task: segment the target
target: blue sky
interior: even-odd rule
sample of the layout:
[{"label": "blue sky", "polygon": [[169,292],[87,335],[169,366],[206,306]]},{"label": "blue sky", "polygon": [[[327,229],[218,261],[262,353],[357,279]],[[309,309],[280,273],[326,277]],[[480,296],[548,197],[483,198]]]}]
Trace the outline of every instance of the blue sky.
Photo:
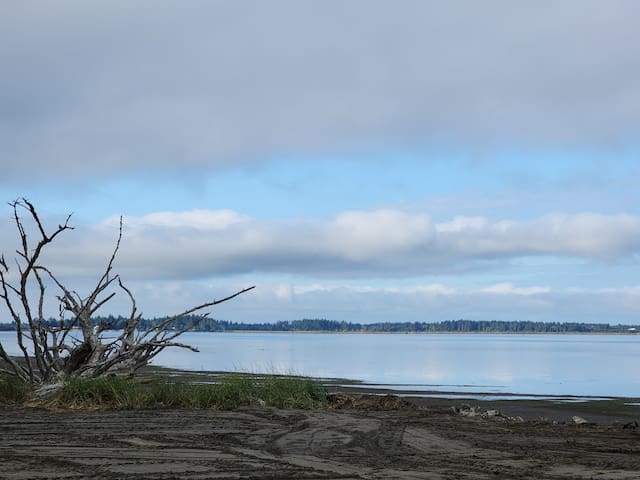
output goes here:
[{"label": "blue sky", "polygon": [[[639,323],[640,181],[640,62],[631,47],[640,40],[634,20],[640,9],[636,2],[563,2],[552,7],[533,2],[486,1],[478,11],[475,2],[432,3],[426,2],[275,2],[243,9],[233,2],[58,2],[55,8],[27,1],[8,7],[0,22],[0,60],[9,74],[0,78],[0,198],[7,202],[23,195],[32,200],[50,225],[71,211],[76,229],[51,248],[46,259],[69,284],[82,291],[100,274],[117,234],[117,217],[124,216],[125,233],[117,267],[147,316],[168,314],[254,283],[257,290],[212,312],[212,316],[238,321],[272,321],[316,317],[355,321],[437,321],[455,318]],[[10,256],[15,238],[8,205],[1,219],[0,250]],[[118,295],[103,313],[127,313],[126,296]]]}]

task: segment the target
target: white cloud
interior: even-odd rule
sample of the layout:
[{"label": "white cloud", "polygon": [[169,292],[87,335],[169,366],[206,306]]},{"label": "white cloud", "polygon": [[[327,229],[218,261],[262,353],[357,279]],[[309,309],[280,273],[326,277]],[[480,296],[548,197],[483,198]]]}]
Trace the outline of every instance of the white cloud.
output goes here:
[{"label": "white cloud", "polygon": [[529,222],[506,220],[490,223],[482,217],[456,217],[453,221],[435,225],[436,230],[439,234],[439,240],[445,247],[462,255],[478,256],[485,255],[511,255],[544,254],[578,256],[592,258],[613,258],[637,251],[640,244],[640,217],[626,214],[608,215],[592,213],[580,213],[578,214],[549,214]]},{"label": "white cloud", "polygon": [[276,286],[273,290],[274,294],[276,298],[285,301],[291,301],[293,297],[293,290],[290,284],[281,284]]},{"label": "white cloud", "polygon": [[[462,268],[481,268],[484,261],[503,261],[524,256],[547,255],[562,257],[577,257],[594,261],[613,261],[640,252],[640,217],[631,215],[561,214],[548,215],[527,222],[508,220],[490,222],[486,219],[457,217],[449,222],[433,224],[427,215],[386,209],[374,211],[349,211],[328,220],[309,220],[302,222],[257,220],[232,211],[165,212],[125,218],[124,236],[116,267],[128,278],[187,279],[253,272],[300,274],[325,277],[409,277],[450,272]],[[110,218],[91,229],[70,232],[48,252],[48,259],[69,275],[96,274],[110,253],[117,235],[117,220]],[[537,293],[536,290],[513,290],[511,285],[503,283],[491,287],[495,293],[507,291],[523,295]],[[432,293],[438,289],[431,285]]]},{"label": "white cloud", "polygon": [[376,257],[392,256],[400,252],[408,252],[429,243],[433,235],[434,230],[428,217],[391,210],[378,210],[374,211],[353,211],[340,214],[332,221],[321,227],[326,233],[328,245],[335,250],[336,254],[354,261],[366,261]]},{"label": "white cloud", "polygon": [[442,284],[436,283],[435,284],[407,286],[403,287],[385,287],[382,291],[386,293],[396,293],[428,296],[447,295],[455,295],[459,290]]},{"label": "white cloud", "polygon": [[[477,288],[458,288],[439,283],[425,284],[416,284],[398,287],[378,287],[363,285],[321,284],[305,285],[297,285],[293,287],[297,295],[302,295],[316,293],[329,293],[338,291],[369,295],[380,295],[389,294],[399,297],[420,297],[424,299],[430,299],[434,297],[442,297],[457,298],[474,295],[489,296],[542,296],[553,292],[552,288],[547,286],[536,286],[520,287],[508,282]],[[610,289],[617,294],[624,294],[627,289]],[[585,290],[581,293],[593,293],[593,290]]]},{"label": "white cloud", "polygon": [[[267,224],[252,220],[220,230],[189,230],[183,239],[177,235],[183,228],[164,227],[160,241],[156,237],[160,233],[154,228],[153,234],[144,228],[133,229],[124,237],[123,252],[128,255],[115,267],[135,296],[144,316],[166,315],[213,298],[220,298],[235,290],[256,283],[255,291],[212,309],[212,316],[236,321],[257,322],[319,317],[360,322],[389,321],[437,321],[461,318],[483,320],[581,321],[619,323],[638,323],[640,318],[640,285],[587,287],[579,285],[563,288],[534,281],[510,280],[501,282],[473,280],[474,286],[465,285],[465,277],[448,277],[447,281],[429,282],[372,278],[372,270],[379,276],[387,275],[388,264],[379,266],[375,256],[367,259],[370,272],[357,279],[339,280],[349,268],[362,268],[360,259],[355,267],[347,252],[340,259],[333,245],[328,254],[322,247],[327,236],[314,243],[305,242],[307,260],[299,248],[293,261],[283,254],[273,260],[269,249],[253,254],[252,261],[243,260],[243,245],[231,259],[226,258],[246,227],[267,229],[277,240],[270,240],[271,248],[280,241],[287,243],[278,246],[278,251],[292,250],[296,239],[288,237],[291,226]],[[52,269],[63,274],[66,281],[82,296],[99,274],[113,243],[115,230],[106,235],[104,229],[71,232],[49,258]],[[198,278],[218,273],[211,269],[224,261],[232,266],[243,261],[245,266],[287,273],[283,276],[273,273],[268,277],[252,273],[227,278],[218,276],[204,281]],[[411,266],[417,261],[414,251],[411,255],[396,254],[396,276],[411,277]],[[129,307],[126,295],[118,295],[103,313],[126,314]],[[331,227],[333,220],[311,225],[315,232]],[[469,261],[469,257],[459,258],[449,251],[448,261]],[[325,261],[330,263],[322,275],[316,271]],[[125,252],[124,247],[132,240],[136,248]],[[429,258],[420,258],[421,263],[431,269],[429,265]],[[178,248],[179,241],[186,248],[189,254]],[[313,257],[319,252],[324,256],[319,261]],[[301,276],[292,275],[292,270],[303,272]],[[57,310],[53,304],[49,310],[55,314]],[[237,269],[229,273],[242,273],[243,269]],[[443,251],[427,254],[441,256]],[[200,234],[204,239],[192,239]]]},{"label": "white cloud", "polygon": [[550,292],[551,291],[550,287],[533,286],[531,287],[515,287],[512,283],[506,282],[507,283],[502,283],[491,285],[480,290],[480,292],[502,295],[519,295],[524,296],[537,295]]},{"label": "white cloud", "polygon": [[[443,284],[416,284],[399,287],[373,286],[367,283],[346,285],[335,282],[309,284],[293,282],[284,288],[279,284],[259,283],[255,292],[242,298],[242,302],[223,304],[213,312],[213,317],[252,322],[290,320],[302,318],[325,318],[367,323],[390,321],[437,321],[457,319],[497,320],[566,321],[606,323],[638,323],[640,316],[640,286],[629,286],[604,290],[598,288],[577,290],[571,288],[559,289],[543,286],[511,284],[508,288],[499,289],[492,285],[464,288]],[[177,310],[172,304],[174,297],[166,296],[153,302],[147,302],[153,309]],[[203,290],[190,283],[183,285],[188,294],[211,295],[219,290]],[[282,297],[281,292],[287,292],[289,287],[294,293],[294,302]],[[183,303],[189,297],[185,295],[175,295]]]},{"label": "white cloud", "polygon": [[[208,210],[196,209],[191,211],[181,212],[156,212],[140,217],[123,217],[123,225],[125,225],[127,230],[138,229],[142,230],[154,228],[179,229],[212,230],[223,230],[235,225],[248,221],[249,218],[231,210]],[[114,228],[119,224],[120,216],[111,216],[102,222],[97,228]]]},{"label": "white cloud", "polygon": [[455,216],[451,221],[439,223],[436,228],[439,233],[458,233],[474,231],[482,231],[487,229],[489,225],[487,219],[483,217],[475,217]]},{"label": "white cloud", "polygon": [[322,284],[297,285],[292,288],[297,295],[303,295],[313,293],[328,293],[340,290],[356,293],[398,294],[409,295],[421,295],[425,296],[438,295],[451,295],[456,294],[458,290],[439,283],[431,284],[423,284],[399,287],[378,287],[363,285]]},{"label": "white cloud", "polygon": [[328,286],[320,284],[311,284],[309,285],[296,285],[292,288],[296,295],[301,295],[307,293],[316,292],[320,291],[321,292],[329,292],[337,288],[333,286]]},{"label": "white cloud", "polygon": [[[435,224],[427,214],[385,209],[345,212],[330,219],[318,219],[299,222],[260,220],[232,211],[161,212],[139,217],[126,217],[124,235],[116,270],[134,292],[145,315],[165,315],[257,282],[258,288],[252,293],[214,310],[215,317],[249,321],[270,321],[308,317],[320,317],[364,322],[377,321],[434,321],[459,318],[479,319],[581,321],[638,323],[640,316],[640,286],[601,279],[588,283],[589,271],[604,261],[622,264],[636,261],[640,248],[640,217],[626,214],[606,215],[589,213],[548,215],[526,221],[458,217]],[[100,274],[116,242],[118,219],[111,217],[92,226],[80,225],[53,243],[44,263],[82,295]],[[517,257],[537,255],[571,258],[565,263],[555,258],[556,271],[577,266],[572,257],[581,257],[579,275],[566,274],[570,288],[558,286],[552,274],[543,277],[536,271],[521,273],[531,266],[527,260],[513,277],[508,266]],[[9,259],[16,243],[11,222],[7,215],[0,223],[0,249]],[[126,313],[127,297],[121,295],[112,303],[116,313]],[[487,260],[504,263],[500,271],[486,270]],[[469,275],[444,276],[456,268],[468,268]],[[57,224],[58,219],[43,218],[46,224]],[[540,263],[530,268],[545,268]]]}]

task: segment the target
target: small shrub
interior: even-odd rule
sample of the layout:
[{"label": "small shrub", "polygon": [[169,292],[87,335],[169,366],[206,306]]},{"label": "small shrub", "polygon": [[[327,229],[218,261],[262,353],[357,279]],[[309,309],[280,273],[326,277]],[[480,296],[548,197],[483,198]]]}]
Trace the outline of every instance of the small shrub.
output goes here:
[{"label": "small shrub", "polygon": [[28,383],[13,375],[5,374],[0,373],[0,401],[9,402],[22,402],[28,399],[31,393],[31,388]]}]

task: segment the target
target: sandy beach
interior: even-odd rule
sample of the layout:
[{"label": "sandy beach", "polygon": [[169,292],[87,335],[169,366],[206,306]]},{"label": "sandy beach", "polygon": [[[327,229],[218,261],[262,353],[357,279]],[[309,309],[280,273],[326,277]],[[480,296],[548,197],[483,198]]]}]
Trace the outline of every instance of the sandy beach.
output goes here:
[{"label": "sandy beach", "polygon": [[[492,416],[464,416],[450,407],[461,402],[423,399],[421,407],[394,397],[375,397],[355,402],[346,397],[334,397],[331,408],[311,411],[264,408],[244,408],[233,411],[197,410],[86,411],[53,411],[0,405],[0,478],[22,480],[42,478],[161,479],[477,479],[640,479],[640,432],[633,420],[623,417],[605,424],[558,423],[549,419],[525,420],[503,414]],[[534,416],[541,412],[528,410]],[[563,416],[576,412],[564,411]]]}]

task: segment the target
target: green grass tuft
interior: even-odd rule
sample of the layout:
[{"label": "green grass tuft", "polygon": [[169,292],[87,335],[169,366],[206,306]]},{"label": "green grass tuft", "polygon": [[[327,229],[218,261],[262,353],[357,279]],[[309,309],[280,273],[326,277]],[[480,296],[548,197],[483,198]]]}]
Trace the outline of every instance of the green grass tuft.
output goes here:
[{"label": "green grass tuft", "polygon": [[309,378],[285,376],[272,376],[264,378],[260,393],[263,401],[268,405],[279,408],[292,408],[307,409],[316,408],[326,405],[327,393],[323,385],[317,381]]},{"label": "green grass tuft", "polygon": [[9,402],[24,402],[30,397],[32,389],[28,383],[13,375],[0,373],[0,401]]},{"label": "green grass tuft", "polygon": [[61,389],[57,391],[52,400],[56,406],[75,408],[112,408],[125,409],[142,408],[147,405],[147,398],[140,385],[131,379],[117,376],[107,376],[105,377],[91,378],[73,377],[67,380]]},{"label": "green grass tuft", "polygon": [[64,408],[104,408],[123,409],[146,408],[192,408],[233,409],[245,406],[270,406],[278,408],[318,408],[325,405],[327,396],[324,387],[315,380],[299,377],[237,375],[224,376],[215,384],[174,383],[164,379],[143,383],[133,379],[114,376],[94,378],[70,378],[49,402],[49,405]]},{"label": "green grass tuft", "polygon": [[216,401],[216,407],[222,409],[232,409],[244,406],[256,405],[260,404],[260,386],[255,377],[244,375],[230,375],[222,378],[217,384],[207,386],[215,391]]},{"label": "green grass tuft", "polygon": [[170,408],[215,408],[217,403],[214,390],[208,385],[197,385],[182,383],[160,382],[155,382],[148,386],[147,395],[147,403],[146,407],[151,408],[167,407]]}]

